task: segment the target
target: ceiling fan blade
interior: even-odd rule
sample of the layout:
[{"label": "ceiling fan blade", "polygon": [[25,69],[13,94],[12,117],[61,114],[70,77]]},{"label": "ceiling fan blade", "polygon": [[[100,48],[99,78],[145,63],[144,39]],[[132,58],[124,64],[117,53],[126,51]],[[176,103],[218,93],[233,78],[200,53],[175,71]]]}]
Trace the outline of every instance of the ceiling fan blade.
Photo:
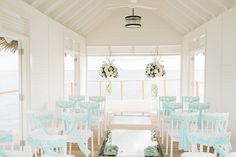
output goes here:
[{"label": "ceiling fan blade", "polygon": [[158,9],[156,8],[151,7],[147,6],[135,5],[121,5],[119,6],[111,6],[107,8],[110,9],[114,9],[127,8],[139,8],[149,10],[153,10],[153,11]]},{"label": "ceiling fan blade", "polygon": [[137,5],[136,4],[135,8],[140,8],[150,10],[157,10],[157,8],[147,6]]}]

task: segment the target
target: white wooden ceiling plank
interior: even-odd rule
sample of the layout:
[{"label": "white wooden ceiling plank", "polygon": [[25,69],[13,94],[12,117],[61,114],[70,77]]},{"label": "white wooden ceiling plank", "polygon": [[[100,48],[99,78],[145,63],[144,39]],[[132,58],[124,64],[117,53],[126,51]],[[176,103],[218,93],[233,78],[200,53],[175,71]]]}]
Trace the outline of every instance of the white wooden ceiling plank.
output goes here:
[{"label": "white wooden ceiling plank", "polygon": [[62,4],[65,0],[55,0],[57,1],[53,1],[55,2],[48,7],[47,8],[44,12],[44,13],[48,15],[49,14],[52,12]]},{"label": "white wooden ceiling plank", "polygon": [[76,6],[77,6],[77,4],[82,0],[73,0],[73,2],[72,0],[70,4],[69,2],[69,5],[63,7],[63,9],[61,9],[61,11],[56,14],[58,15],[54,16],[54,19],[57,20],[61,18],[65,15],[67,14],[65,13],[69,13],[67,12],[71,11],[72,8]]},{"label": "white wooden ceiling plank", "polygon": [[179,22],[174,19],[173,19],[166,14],[161,12],[162,11],[157,11],[159,12],[154,14],[156,14],[168,23],[174,28],[172,29],[175,29],[180,32],[184,34],[185,34],[190,31],[190,29],[184,25],[180,24]]},{"label": "white wooden ceiling plank", "polygon": [[192,22],[194,26],[193,27],[193,28],[200,25],[202,23],[198,23],[200,22],[196,20],[190,16],[188,15],[190,14],[185,14],[187,13],[183,11],[183,9],[178,8],[176,4],[172,3],[175,2],[175,1],[166,0],[166,1],[170,6],[171,7],[177,11],[176,13],[180,13],[182,17],[186,17],[184,18],[188,20],[186,21],[191,21],[191,24]]},{"label": "white wooden ceiling plank", "polygon": [[89,0],[85,3],[81,3],[80,7],[77,8],[76,11],[73,11],[73,9],[71,13],[66,15],[66,19],[65,17],[64,20],[62,22],[66,25],[76,19],[77,15],[81,14],[82,12],[88,8],[93,5],[94,0]]},{"label": "white wooden ceiling plank", "polygon": [[75,26],[75,30],[77,30],[81,29],[85,27],[86,29],[87,25],[88,25],[92,22],[90,21],[94,21],[94,19],[101,18],[103,18],[101,17],[105,15],[103,14],[108,14],[109,11],[107,10],[105,10],[105,6],[104,6],[95,13],[97,14],[95,14],[92,16],[91,16],[85,21],[79,25],[78,24],[76,28]]},{"label": "white wooden ceiling plank", "polygon": [[86,35],[90,32],[100,24],[105,20],[103,19],[105,19],[111,15],[111,14],[104,10],[102,14],[99,14],[101,15],[97,18],[95,19],[97,20],[90,21],[90,23],[85,26],[86,27],[80,29],[79,31],[85,35]]},{"label": "white wooden ceiling plank", "polygon": [[210,11],[206,8],[205,7],[205,6],[201,4],[198,0],[192,0],[190,1],[204,12],[210,16],[212,18],[216,17],[215,16],[215,14]]},{"label": "white wooden ceiling plank", "polygon": [[44,1],[45,0],[34,0],[31,5],[36,8],[41,5]]},{"label": "white wooden ceiling plank", "polygon": [[185,3],[181,0],[176,0],[176,2],[177,2],[181,5],[189,11],[187,12],[190,12],[200,19],[205,22],[209,21],[197,11],[196,11],[187,4]]},{"label": "white wooden ceiling plank", "polygon": [[186,27],[191,30],[193,30],[193,28],[192,24],[191,24],[183,18],[182,17],[180,14],[178,14],[171,9],[168,4],[164,1],[162,1],[159,3],[159,7],[157,11],[158,13],[159,11],[162,12],[164,15],[165,13],[168,17],[172,17],[171,18],[176,20],[176,23],[180,23]]},{"label": "white wooden ceiling plank", "polygon": [[95,14],[95,16],[99,15],[99,12],[104,9],[106,9],[105,4],[104,6],[104,2],[107,0],[102,0],[104,1],[100,1],[100,3],[99,3],[89,10],[81,15],[79,19],[78,17],[78,20],[74,21],[73,24],[70,25],[70,28],[72,28],[76,27],[82,23],[85,22],[90,19],[91,16],[95,17],[94,16]]}]

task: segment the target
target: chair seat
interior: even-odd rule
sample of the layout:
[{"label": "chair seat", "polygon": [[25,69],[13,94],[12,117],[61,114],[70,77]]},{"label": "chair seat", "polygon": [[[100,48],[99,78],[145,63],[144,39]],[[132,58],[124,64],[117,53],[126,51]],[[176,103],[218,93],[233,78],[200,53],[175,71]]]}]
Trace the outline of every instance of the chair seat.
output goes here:
[{"label": "chair seat", "polygon": [[211,153],[201,152],[186,152],[182,154],[181,153],[181,157],[217,157],[215,155]]},{"label": "chair seat", "polygon": [[42,134],[57,135],[61,135],[62,131],[62,129],[58,128],[47,128],[47,134],[44,130],[40,129],[35,129],[30,132],[30,135],[37,135]]},{"label": "chair seat", "polygon": [[72,143],[76,142],[75,138],[77,135],[78,134],[79,134],[83,141],[87,141],[89,138],[93,136],[93,132],[90,130],[86,131],[84,130],[80,130],[76,132],[71,134],[71,135],[68,136],[68,140],[67,141]]}]

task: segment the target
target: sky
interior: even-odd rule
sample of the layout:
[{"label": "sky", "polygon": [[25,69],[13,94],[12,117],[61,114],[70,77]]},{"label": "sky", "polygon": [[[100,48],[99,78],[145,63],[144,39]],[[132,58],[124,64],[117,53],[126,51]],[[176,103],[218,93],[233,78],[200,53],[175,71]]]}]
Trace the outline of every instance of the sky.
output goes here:
[{"label": "sky", "polygon": [[3,51],[0,51],[0,71],[14,71],[18,69],[18,55],[16,54],[11,53]]}]

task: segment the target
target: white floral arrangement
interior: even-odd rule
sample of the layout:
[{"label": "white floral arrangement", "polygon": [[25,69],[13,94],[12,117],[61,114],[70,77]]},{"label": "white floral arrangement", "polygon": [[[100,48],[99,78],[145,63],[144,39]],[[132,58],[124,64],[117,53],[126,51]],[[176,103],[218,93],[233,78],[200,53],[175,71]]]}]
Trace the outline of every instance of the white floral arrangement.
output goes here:
[{"label": "white floral arrangement", "polygon": [[164,65],[160,64],[160,62],[156,60],[154,60],[154,61],[148,64],[147,64],[145,72],[145,75],[149,78],[153,78],[163,76],[167,73],[166,72],[164,68]]},{"label": "white floral arrangement", "polygon": [[111,60],[107,60],[109,61],[104,61],[99,71],[99,75],[104,78],[117,78],[119,75],[118,70]]}]

